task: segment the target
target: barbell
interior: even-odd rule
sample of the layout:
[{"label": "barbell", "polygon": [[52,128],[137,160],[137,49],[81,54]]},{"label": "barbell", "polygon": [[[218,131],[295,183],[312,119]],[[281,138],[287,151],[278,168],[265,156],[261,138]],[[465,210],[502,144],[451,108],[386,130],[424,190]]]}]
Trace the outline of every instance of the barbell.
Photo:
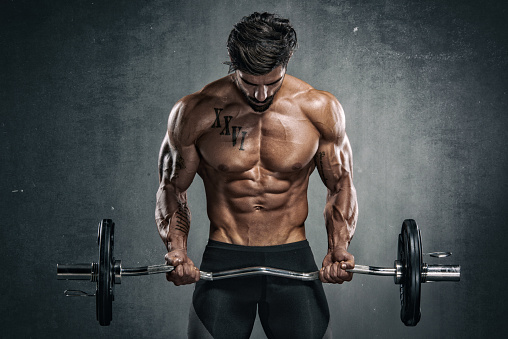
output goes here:
[{"label": "barbell", "polygon": [[[421,283],[433,281],[460,281],[460,265],[429,265],[423,262],[423,256],[420,231],[415,221],[410,218],[403,221],[401,232],[398,237],[398,246],[397,257],[393,268],[359,265],[352,269],[347,269],[348,272],[372,275],[393,276],[395,284],[400,284],[400,296],[401,306],[400,317],[402,322],[407,326],[416,326],[421,317],[420,301],[421,297]],[[121,283],[122,276],[136,276],[171,272],[175,267],[166,264],[128,268],[123,268],[121,260],[115,260],[113,255],[114,241],[114,222],[110,219],[104,219],[99,223],[98,236],[99,254],[98,263],[74,264],[57,264],[57,279],[62,280],[89,280],[96,283],[96,293],[92,294],[77,290],[67,290],[63,293],[67,296],[96,296],[96,316],[101,326],[108,326],[112,319],[112,303],[114,299],[114,286]],[[249,267],[217,272],[206,272],[200,271],[200,279],[210,281],[223,279],[256,275],[267,275],[306,281],[319,280],[319,271],[306,273],[291,271],[277,268],[263,267]],[[445,257],[452,254],[448,252],[434,252],[429,254],[434,257]]]}]

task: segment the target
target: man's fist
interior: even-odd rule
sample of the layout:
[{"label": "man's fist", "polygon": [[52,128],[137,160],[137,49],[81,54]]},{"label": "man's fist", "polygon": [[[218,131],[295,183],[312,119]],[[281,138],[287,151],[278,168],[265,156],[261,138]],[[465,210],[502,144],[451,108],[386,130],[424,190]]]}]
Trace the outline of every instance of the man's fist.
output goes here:
[{"label": "man's fist", "polygon": [[186,251],[182,250],[174,250],[169,252],[165,255],[165,259],[167,264],[175,267],[173,271],[169,273],[166,273],[167,280],[173,282],[176,286],[194,283],[200,280],[200,271],[188,257]]},{"label": "man's fist", "polygon": [[348,252],[344,249],[340,249],[329,252],[325,257],[323,261],[322,267],[319,273],[320,281],[327,283],[337,283],[341,284],[345,281],[351,281],[352,279],[353,273],[347,272],[344,270],[354,268],[355,264],[354,260],[354,256]]}]

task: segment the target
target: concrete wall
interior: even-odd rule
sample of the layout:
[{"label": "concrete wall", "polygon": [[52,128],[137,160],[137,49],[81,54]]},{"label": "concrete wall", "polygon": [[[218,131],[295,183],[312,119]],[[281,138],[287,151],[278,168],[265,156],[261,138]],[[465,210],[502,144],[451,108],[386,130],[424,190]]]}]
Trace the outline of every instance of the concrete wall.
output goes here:
[{"label": "concrete wall", "polygon": [[[225,41],[234,22],[254,11],[271,11],[290,18],[298,33],[299,45],[287,72],[335,95],[343,105],[355,160],[355,177],[360,209],[357,232],[350,248],[358,263],[391,267],[396,255],[396,241],[403,219],[414,218],[421,228],[424,251],[446,250],[455,253],[442,263],[463,265],[461,283],[425,284],[422,288],[422,320],[416,328],[406,328],[399,320],[399,290],[391,278],[356,276],[350,284],[326,286],[335,338],[469,338],[492,337],[507,329],[503,302],[507,302],[504,248],[507,232],[507,75],[507,7],[503,1],[398,1],[394,0],[308,1],[121,1],[10,1],[0,4],[0,115],[0,253],[3,262],[0,301],[2,338],[100,337],[115,338],[184,338],[192,286],[176,287],[166,282],[163,275],[125,279],[116,287],[112,325],[103,329],[95,320],[95,298],[65,298],[62,293],[67,287],[94,291],[94,283],[56,281],[56,263],[88,262],[97,261],[96,223],[104,217],[116,221],[115,254],[127,267],[163,263],[164,249],[153,220],[157,175],[157,157],[169,111],[176,100],[227,74]],[[319,266],[326,251],[326,236],[322,218],[325,190],[317,175],[312,174],[310,192],[310,212],[306,230]],[[208,235],[202,182],[198,177],[189,192],[193,221],[190,237],[190,255],[198,265]],[[251,338],[264,338],[258,323]]]}]

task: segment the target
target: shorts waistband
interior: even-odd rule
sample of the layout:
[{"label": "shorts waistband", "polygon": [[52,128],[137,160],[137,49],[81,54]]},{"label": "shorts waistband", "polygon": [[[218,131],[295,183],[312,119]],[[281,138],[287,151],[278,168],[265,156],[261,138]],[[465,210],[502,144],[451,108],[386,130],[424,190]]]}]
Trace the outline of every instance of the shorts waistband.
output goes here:
[{"label": "shorts waistband", "polygon": [[296,242],[278,245],[264,246],[249,246],[241,245],[226,243],[209,239],[207,246],[209,248],[213,248],[229,250],[237,251],[265,253],[268,252],[278,252],[303,249],[310,248],[308,240],[304,240]]}]

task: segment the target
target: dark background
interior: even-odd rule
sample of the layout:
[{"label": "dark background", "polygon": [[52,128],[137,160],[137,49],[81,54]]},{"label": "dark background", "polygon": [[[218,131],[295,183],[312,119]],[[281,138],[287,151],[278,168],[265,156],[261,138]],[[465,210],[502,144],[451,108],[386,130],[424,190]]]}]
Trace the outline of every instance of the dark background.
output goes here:
[{"label": "dark background", "polygon": [[[299,48],[290,62],[287,72],[337,96],[346,111],[347,129],[355,157],[355,179],[360,209],[357,232],[350,248],[358,263],[390,267],[396,255],[396,239],[404,218],[415,218],[421,229],[424,252],[444,250],[454,255],[441,263],[462,265],[461,283],[435,283],[422,285],[422,320],[416,328],[406,328],[399,320],[399,290],[391,278],[356,276],[350,284],[326,286],[335,338],[473,338],[506,336],[505,244],[507,233],[507,115],[508,17],[506,1],[398,1],[394,0],[336,1],[180,1],[2,1],[0,5],[0,115],[0,229],[2,269],[0,307],[1,336],[8,338],[98,337],[107,338],[185,338],[192,286],[176,287],[166,282],[163,275],[125,279],[116,287],[112,326],[100,327],[95,319],[94,298],[64,298],[66,287],[94,291],[92,282],[56,281],[56,263],[97,262],[96,225],[104,217],[116,221],[115,257],[128,267],[163,263],[164,250],[153,219],[157,178],[157,157],[170,109],[176,100],[227,74],[226,38],[234,23],[254,11],[271,11],[290,18],[299,36]],[[326,191],[314,172],[309,190],[310,212],[306,230],[319,266],[326,251],[326,237],[322,214]],[[199,265],[208,234],[202,182],[197,177],[189,192],[193,223],[189,241],[191,258]],[[257,322],[252,338],[265,337]],[[440,261],[426,257],[428,263]]]}]

